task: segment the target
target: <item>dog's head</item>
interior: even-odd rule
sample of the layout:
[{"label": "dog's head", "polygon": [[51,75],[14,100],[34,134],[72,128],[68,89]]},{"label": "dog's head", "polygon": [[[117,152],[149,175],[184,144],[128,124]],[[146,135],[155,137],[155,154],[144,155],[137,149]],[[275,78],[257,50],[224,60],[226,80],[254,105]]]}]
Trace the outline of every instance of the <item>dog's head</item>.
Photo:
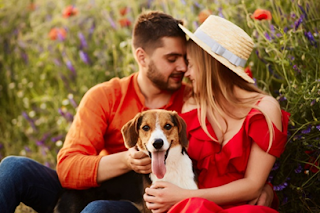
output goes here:
[{"label": "dog's head", "polygon": [[176,146],[182,146],[182,152],[187,148],[188,142],[186,132],[186,124],[184,120],[174,111],[161,110],[157,109],[155,110],[150,110],[139,113],[131,120],[123,126],[121,131],[124,139],[125,145],[128,149],[135,146],[140,150],[146,152],[151,157],[152,161],[152,170],[155,175],[160,179],[164,177],[165,171],[165,161],[168,155],[170,148]]}]

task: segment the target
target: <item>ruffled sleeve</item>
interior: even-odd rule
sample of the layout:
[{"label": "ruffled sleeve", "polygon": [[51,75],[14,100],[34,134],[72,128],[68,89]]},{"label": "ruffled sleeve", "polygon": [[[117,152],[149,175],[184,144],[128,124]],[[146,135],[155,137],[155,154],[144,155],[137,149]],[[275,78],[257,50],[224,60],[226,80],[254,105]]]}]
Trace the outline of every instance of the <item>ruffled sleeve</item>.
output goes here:
[{"label": "ruffled sleeve", "polygon": [[269,144],[269,133],[267,123],[264,116],[260,111],[253,109],[249,114],[247,118],[247,122],[245,122],[245,128],[248,133],[249,137],[263,149],[263,150],[276,157],[280,157],[284,150],[287,139],[288,122],[289,122],[290,113],[289,113],[281,109],[282,117],[282,132],[273,124],[274,134],[271,147],[268,152]]}]

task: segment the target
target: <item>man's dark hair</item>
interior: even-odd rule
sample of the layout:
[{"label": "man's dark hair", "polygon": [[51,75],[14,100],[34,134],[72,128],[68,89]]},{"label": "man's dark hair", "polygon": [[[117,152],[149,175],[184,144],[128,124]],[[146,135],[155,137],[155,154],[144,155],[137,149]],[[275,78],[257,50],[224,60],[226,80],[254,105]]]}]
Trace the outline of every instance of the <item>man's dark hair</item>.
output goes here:
[{"label": "man's dark hair", "polygon": [[138,18],[135,24],[133,32],[133,48],[136,49],[140,47],[142,48],[147,52],[153,52],[154,49],[162,46],[162,37],[180,37],[185,39],[185,34],[180,28],[177,24],[184,24],[181,20],[176,19],[169,15],[162,12],[156,11],[149,11],[141,14]]}]

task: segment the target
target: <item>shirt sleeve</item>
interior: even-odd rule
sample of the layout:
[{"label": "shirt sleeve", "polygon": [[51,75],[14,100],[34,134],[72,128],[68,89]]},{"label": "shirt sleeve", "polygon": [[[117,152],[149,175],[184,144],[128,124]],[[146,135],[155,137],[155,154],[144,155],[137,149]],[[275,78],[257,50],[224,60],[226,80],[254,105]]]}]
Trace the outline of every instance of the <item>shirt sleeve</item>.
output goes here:
[{"label": "shirt sleeve", "polygon": [[108,97],[101,85],[97,85],[89,90],[84,96],[78,108],[77,113],[68,133],[62,149],[58,152],[57,172],[62,186],[68,188],[83,189],[98,186],[96,179],[97,179],[97,175],[98,165],[102,156],[98,154],[104,147],[104,134],[108,126],[107,122],[107,118],[109,107],[109,102],[106,97]]}]

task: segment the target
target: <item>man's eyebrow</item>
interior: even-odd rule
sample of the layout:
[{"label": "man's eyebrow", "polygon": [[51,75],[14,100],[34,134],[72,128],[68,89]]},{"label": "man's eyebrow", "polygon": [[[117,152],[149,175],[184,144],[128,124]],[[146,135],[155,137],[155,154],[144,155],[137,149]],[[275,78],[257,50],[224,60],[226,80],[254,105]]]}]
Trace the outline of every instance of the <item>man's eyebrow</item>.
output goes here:
[{"label": "man's eyebrow", "polygon": [[176,57],[180,56],[183,56],[184,58],[184,54],[178,53],[167,53],[169,54],[165,54],[165,56],[170,56],[168,57],[173,56],[178,56]]}]

